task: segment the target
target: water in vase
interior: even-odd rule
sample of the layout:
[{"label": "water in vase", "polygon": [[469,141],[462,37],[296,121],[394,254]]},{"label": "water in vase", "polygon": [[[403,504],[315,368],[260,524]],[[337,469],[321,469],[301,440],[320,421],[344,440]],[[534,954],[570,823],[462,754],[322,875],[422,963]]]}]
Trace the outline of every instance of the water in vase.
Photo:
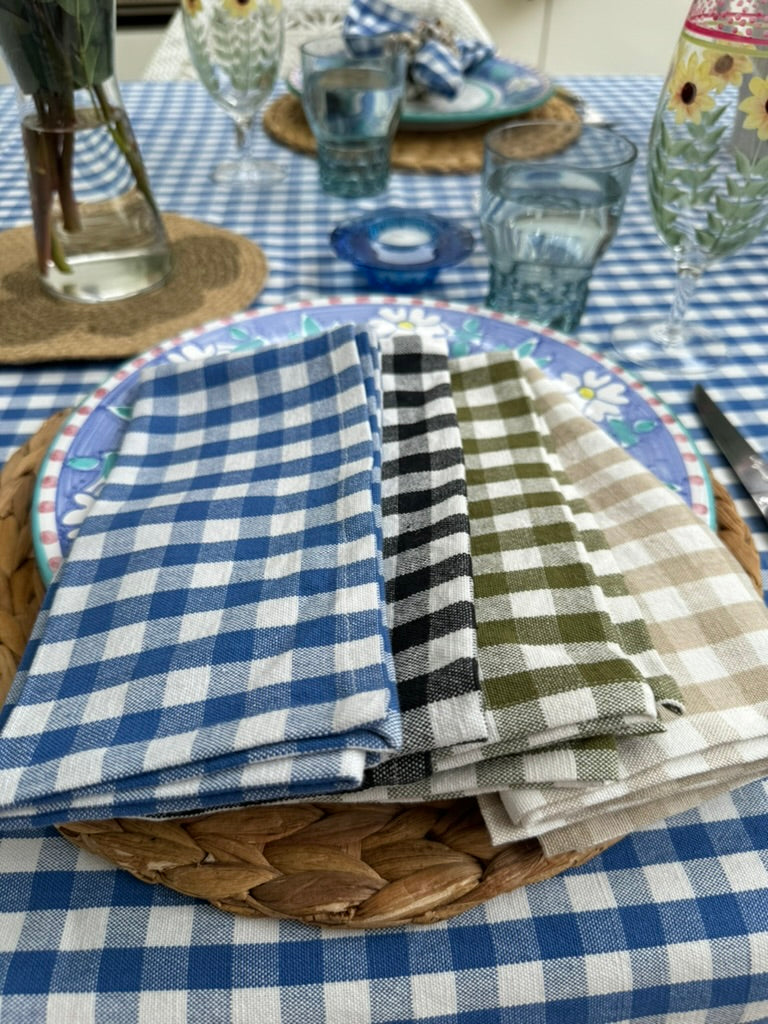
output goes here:
[{"label": "water in vase", "polygon": [[171,271],[171,256],[162,220],[156,207],[128,119],[122,111],[112,107],[106,120],[103,112],[90,108],[78,108],[71,124],[56,130],[42,126],[35,115],[27,115],[22,122],[22,133],[27,156],[41,285],[53,295],[82,302],[98,302],[129,297],[162,285]]}]

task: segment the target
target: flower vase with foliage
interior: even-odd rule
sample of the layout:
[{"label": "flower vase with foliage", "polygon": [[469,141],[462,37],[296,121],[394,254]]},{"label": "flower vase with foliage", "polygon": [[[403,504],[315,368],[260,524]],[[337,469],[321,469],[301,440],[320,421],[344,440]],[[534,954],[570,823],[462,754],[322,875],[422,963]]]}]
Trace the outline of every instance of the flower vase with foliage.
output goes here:
[{"label": "flower vase with foliage", "polygon": [[[155,286],[170,270],[170,257],[164,229],[114,73],[115,0],[0,0],[0,49],[17,86],[28,175],[39,273],[46,289],[86,301],[117,297],[144,289],[122,265],[120,279],[105,296],[100,285],[76,286],[80,256],[95,266],[100,252],[135,244],[140,235],[149,239],[154,255],[140,275],[149,277],[145,286]],[[123,233],[131,239],[122,242]]]}]

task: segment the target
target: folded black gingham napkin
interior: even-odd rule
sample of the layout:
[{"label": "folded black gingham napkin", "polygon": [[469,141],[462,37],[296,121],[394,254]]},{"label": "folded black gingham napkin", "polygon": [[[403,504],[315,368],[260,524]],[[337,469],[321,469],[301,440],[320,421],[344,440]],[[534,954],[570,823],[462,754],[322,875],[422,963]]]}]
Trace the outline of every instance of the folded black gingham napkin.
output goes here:
[{"label": "folded black gingham napkin", "polygon": [[387,601],[399,701],[403,723],[403,750],[366,773],[365,786],[413,782],[432,774],[431,750],[484,740],[487,736],[478,675],[468,508],[461,437],[452,393],[448,357],[444,342],[410,333],[382,338],[383,446],[382,510]]},{"label": "folded black gingham napkin", "polygon": [[455,97],[461,88],[464,74],[494,53],[493,47],[480,40],[456,39],[445,25],[425,19],[414,13],[402,10],[384,0],[351,0],[343,26],[343,34],[353,44],[362,42],[361,37],[386,34],[399,34],[407,42],[411,53],[409,65],[409,80],[423,92],[433,92],[449,98]]},{"label": "folded black gingham napkin", "polygon": [[364,769],[401,744],[401,728],[385,607],[380,499],[380,356],[368,333],[345,326],[315,338],[193,364],[175,364],[152,370],[142,379],[117,461],[50,590],[0,721],[0,812],[5,822],[43,823],[84,817],[176,813],[227,804],[321,793],[360,785]]}]

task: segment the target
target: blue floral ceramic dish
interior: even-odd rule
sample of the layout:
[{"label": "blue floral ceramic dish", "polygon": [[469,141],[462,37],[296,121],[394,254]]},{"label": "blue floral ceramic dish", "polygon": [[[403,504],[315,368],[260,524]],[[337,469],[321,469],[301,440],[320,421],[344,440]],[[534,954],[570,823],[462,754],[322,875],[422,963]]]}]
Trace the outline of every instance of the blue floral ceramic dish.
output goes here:
[{"label": "blue floral ceramic dish", "polygon": [[[408,98],[404,104],[400,119],[400,128],[406,130],[433,130],[442,131],[520,115],[541,105],[554,94],[554,85],[548,76],[537,69],[517,61],[494,56],[488,58],[467,73],[459,93],[451,99],[432,93],[418,100]],[[301,96],[302,88],[301,68],[295,67],[287,74],[286,84],[295,95]]]},{"label": "blue floral ceramic dish", "polygon": [[310,335],[342,323],[372,323],[379,334],[416,330],[426,336],[444,341],[452,358],[483,351],[510,350],[535,360],[544,371],[563,382],[580,409],[681,497],[714,528],[715,507],[706,467],[687,433],[667,407],[639,379],[571,339],[536,325],[482,308],[425,299],[376,295],[339,297],[249,311],[190,330],[125,363],[86,398],[68,419],[51,446],[41,468],[32,507],[32,525],[37,559],[44,582],[49,582],[76,535],[80,525],[112,468],[131,409],[132,395],[143,368],[161,363],[198,360],[234,351],[243,351],[283,340]]}]

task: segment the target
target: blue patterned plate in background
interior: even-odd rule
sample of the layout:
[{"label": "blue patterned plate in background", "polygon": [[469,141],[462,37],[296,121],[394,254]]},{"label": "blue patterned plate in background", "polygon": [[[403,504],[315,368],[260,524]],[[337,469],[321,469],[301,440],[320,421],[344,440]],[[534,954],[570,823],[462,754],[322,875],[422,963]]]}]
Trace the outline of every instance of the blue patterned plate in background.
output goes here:
[{"label": "blue patterned plate in background", "polygon": [[[404,130],[447,130],[520,115],[540,106],[554,94],[554,85],[547,75],[534,68],[522,63],[498,57],[489,57],[466,74],[461,91],[453,99],[431,93],[422,100],[409,99],[404,103],[399,126]],[[295,68],[286,76],[286,84],[293,93],[300,96],[302,89],[301,69]]]}]

